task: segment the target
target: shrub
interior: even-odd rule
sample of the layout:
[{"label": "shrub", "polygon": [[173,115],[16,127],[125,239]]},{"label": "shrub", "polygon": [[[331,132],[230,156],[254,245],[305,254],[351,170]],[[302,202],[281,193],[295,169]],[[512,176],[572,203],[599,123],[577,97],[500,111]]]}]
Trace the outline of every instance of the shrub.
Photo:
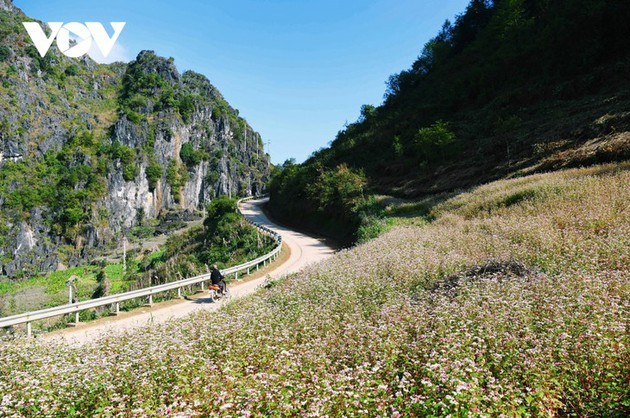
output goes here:
[{"label": "shrub", "polygon": [[123,177],[125,181],[131,181],[135,179],[139,172],[139,167],[135,164],[136,154],[136,150],[128,146],[115,142],[112,146],[112,158],[118,158],[121,162],[123,170]]},{"label": "shrub", "polygon": [[361,219],[361,222],[357,231],[357,236],[356,243],[361,244],[367,242],[378,237],[384,233],[388,231],[392,224],[390,220],[384,218],[373,216],[366,216]]},{"label": "shrub", "polygon": [[79,71],[78,65],[72,64],[65,68],[65,74],[69,76],[74,76],[78,75]]},{"label": "shrub", "polygon": [[131,229],[130,232],[131,235],[138,238],[147,238],[151,237],[155,235],[155,229],[154,227],[146,226],[136,226]]},{"label": "shrub", "polygon": [[184,122],[187,123],[189,122],[195,107],[194,106],[194,100],[190,94],[182,94],[179,98],[177,105],[178,110]]},{"label": "shrub", "polygon": [[156,162],[151,162],[146,169],[146,175],[149,185],[150,190],[153,191],[162,175],[162,168],[160,164]]},{"label": "shrub", "polygon": [[446,147],[455,141],[455,136],[448,128],[447,123],[439,120],[431,126],[420,129],[414,137],[414,142],[417,152],[423,157],[424,161],[430,162],[437,158],[444,159],[446,155]]},{"label": "shrub", "polygon": [[205,155],[203,151],[199,150],[195,150],[191,143],[187,142],[188,143],[183,144],[180,151],[180,157],[183,162],[189,167],[193,167],[197,165],[204,159]]},{"label": "shrub", "polygon": [[216,106],[212,109],[212,119],[216,121],[222,116],[222,111],[220,107]]},{"label": "shrub", "polygon": [[11,51],[9,47],[5,45],[0,45],[0,62],[3,62],[7,60],[11,55]]},{"label": "shrub", "polygon": [[180,174],[178,165],[175,160],[170,160],[166,172],[166,180],[171,189],[171,194],[175,200],[175,202],[179,202],[181,198],[180,193],[180,189],[183,184]]}]

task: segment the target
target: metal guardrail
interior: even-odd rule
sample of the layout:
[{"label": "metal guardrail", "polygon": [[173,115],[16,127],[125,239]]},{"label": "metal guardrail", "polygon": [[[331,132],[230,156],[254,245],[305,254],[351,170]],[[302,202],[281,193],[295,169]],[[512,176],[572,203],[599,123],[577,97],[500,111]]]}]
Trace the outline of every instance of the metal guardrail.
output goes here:
[{"label": "metal guardrail", "polygon": [[[153,295],[172,290],[178,290],[179,296],[183,287],[201,283],[203,288],[203,283],[210,280],[210,272],[198,276],[154,286],[70,304],[20,314],[7,317],[0,318],[0,329],[20,324],[27,324],[27,335],[31,337],[31,323],[34,321],[68,314],[75,313],[75,323],[79,322],[78,318],[79,312],[97,307],[114,305],[114,314],[118,314],[121,302],[137,298],[149,297],[149,304],[153,303]],[[265,234],[272,237],[277,244],[273,250],[262,256],[242,264],[222,270],[225,276],[233,274],[237,280],[239,272],[246,270],[248,275],[252,268],[258,268],[261,263],[265,265],[267,261],[276,259],[282,248],[282,237],[277,233],[246,218],[244,219]],[[237,211],[242,214],[239,207],[240,203],[255,198],[250,197],[238,200]]]}]

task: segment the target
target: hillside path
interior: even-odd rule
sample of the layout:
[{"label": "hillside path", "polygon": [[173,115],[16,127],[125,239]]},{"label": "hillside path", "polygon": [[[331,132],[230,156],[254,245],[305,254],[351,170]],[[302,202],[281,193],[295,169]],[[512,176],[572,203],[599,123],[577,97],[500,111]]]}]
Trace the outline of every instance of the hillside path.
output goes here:
[{"label": "hillside path", "polygon": [[[198,310],[214,311],[222,305],[222,301],[211,302],[205,293],[191,299],[180,299],[156,304],[149,308],[141,308],[122,314],[118,317],[108,317],[82,324],[75,328],[67,328],[39,336],[44,340],[57,341],[65,341],[71,343],[80,344],[97,339],[105,334],[110,334],[175,319],[182,318]],[[241,203],[240,207],[244,216],[281,234],[283,241],[290,249],[290,255],[288,259],[268,272],[271,277],[276,278],[299,271],[306,265],[320,261],[332,255],[336,250],[323,239],[310,236],[297,232],[272,222],[263,212],[262,206],[268,199],[260,199]],[[231,283],[230,288],[233,300],[252,293],[266,280],[266,275],[262,277],[240,283]]]}]

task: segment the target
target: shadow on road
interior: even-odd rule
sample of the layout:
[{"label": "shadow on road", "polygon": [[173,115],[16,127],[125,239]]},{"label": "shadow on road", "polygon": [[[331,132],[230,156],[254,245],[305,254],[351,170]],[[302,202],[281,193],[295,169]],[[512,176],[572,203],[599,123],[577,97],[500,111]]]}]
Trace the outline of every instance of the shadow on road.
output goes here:
[{"label": "shadow on road", "polygon": [[184,299],[188,301],[192,302],[196,304],[207,304],[214,303],[211,298],[207,297],[208,298],[198,298],[194,299],[190,298],[187,296],[185,296]]}]

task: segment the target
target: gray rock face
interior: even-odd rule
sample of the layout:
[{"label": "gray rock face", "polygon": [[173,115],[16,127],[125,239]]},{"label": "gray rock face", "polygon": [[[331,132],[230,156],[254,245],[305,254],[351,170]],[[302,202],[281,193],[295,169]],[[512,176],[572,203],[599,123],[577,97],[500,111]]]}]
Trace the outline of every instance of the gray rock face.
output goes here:
[{"label": "gray rock face", "polygon": [[[10,277],[21,276],[27,276],[39,271],[47,271],[54,270],[59,262],[59,258],[57,254],[56,247],[49,239],[50,230],[45,223],[40,210],[34,208],[31,218],[28,222],[22,222],[16,225],[11,225],[11,234],[8,236],[10,243],[3,248],[3,252],[0,255],[4,254],[9,261],[2,267],[5,274]],[[12,253],[7,253],[7,250],[12,250]]]},{"label": "gray rock face", "polygon": [[[207,99],[197,104],[186,122],[171,110],[161,111],[156,116],[157,124],[148,122],[132,123],[124,115],[114,124],[112,142],[118,142],[132,148],[141,148],[146,144],[153,128],[153,155],[162,168],[163,174],[155,189],[151,190],[146,174],[149,161],[146,157],[139,162],[139,172],[133,181],[125,181],[118,166],[108,178],[108,194],[103,203],[110,213],[110,229],[115,233],[121,232],[123,228],[130,228],[136,224],[138,209],[142,208],[145,218],[155,218],[166,211],[183,210],[190,212],[200,209],[218,195],[242,196],[262,192],[268,173],[268,160],[263,151],[261,136],[254,132],[243,120],[213,112],[217,106],[216,99],[223,100],[219,93],[204,76],[191,72],[180,76],[170,59],[158,58],[150,51],[142,51],[132,65],[143,74],[158,74],[175,89],[195,93]],[[176,199],[165,175],[170,161],[175,161],[184,173],[181,190]],[[220,156],[213,161],[205,160],[188,167],[180,157],[181,148],[189,143],[195,151],[202,151],[209,156]],[[239,128],[243,130],[239,136],[234,130]]]},{"label": "gray rock face", "polygon": [[[0,30],[0,45],[8,45],[0,55],[0,68],[10,72],[0,89],[0,192],[0,246],[0,276],[19,277],[56,269],[58,265],[76,266],[115,242],[138,223],[139,215],[146,219],[155,219],[173,212],[192,212],[200,209],[218,195],[243,196],[263,192],[269,173],[269,162],[261,138],[227,102],[205,76],[190,71],[180,74],[171,59],[160,58],[150,51],[143,51],[129,64],[100,65],[87,58],[71,59],[59,54],[54,45],[44,59],[35,54],[25,33]],[[59,222],[74,214],[66,213],[63,200],[54,205],[45,198],[29,200],[39,202],[34,206],[16,206],[15,194],[32,182],[50,180],[17,178],[3,184],[2,173],[9,161],[20,161],[27,167],[34,167],[46,160],[49,167],[59,151],[64,152],[63,163],[70,167],[88,167],[91,175],[62,180],[72,196],[81,195],[83,212],[77,224],[60,226]],[[0,9],[14,18],[9,27],[18,27],[24,14],[8,0],[0,0]],[[117,145],[133,150],[133,161],[124,162],[107,151]],[[74,140],[85,132],[90,132],[97,144],[86,151]],[[87,190],[98,165],[102,179],[102,191]],[[151,185],[147,174],[158,165],[162,174]],[[189,156],[182,159],[183,146]]]},{"label": "gray rock face", "polygon": [[15,8],[13,4],[12,0],[0,0],[0,10],[9,11],[9,12],[14,11]]}]

